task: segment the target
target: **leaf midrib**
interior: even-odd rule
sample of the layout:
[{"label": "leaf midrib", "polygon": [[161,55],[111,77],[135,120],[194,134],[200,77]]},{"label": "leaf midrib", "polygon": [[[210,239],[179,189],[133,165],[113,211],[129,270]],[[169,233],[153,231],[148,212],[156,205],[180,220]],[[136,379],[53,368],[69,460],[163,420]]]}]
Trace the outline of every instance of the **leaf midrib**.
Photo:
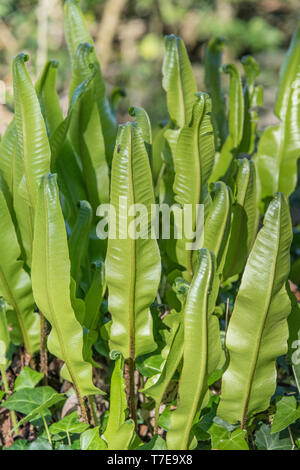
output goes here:
[{"label": "leaf midrib", "polygon": [[244,404],[243,415],[241,421],[243,427],[245,426],[245,422],[247,418],[248,408],[251,396],[251,393],[255,375],[257,363],[259,358],[259,354],[262,341],[262,338],[269,312],[272,301],[272,294],[275,278],[277,263],[278,254],[280,242],[281,222],[281,207],[278,216],[278,228],[276,244],[276,257],[272,258],[274,259],[272,274],[273,272],[272,281],[268,290],[267,288],[268,295],[265,297],[267,298],[266,313],[260,329],[258,337],[259,339],[256,343],[255,353],[253,357],[254,357],[251,363],[249,379],[247,385],[246,390],[246,394]]}]

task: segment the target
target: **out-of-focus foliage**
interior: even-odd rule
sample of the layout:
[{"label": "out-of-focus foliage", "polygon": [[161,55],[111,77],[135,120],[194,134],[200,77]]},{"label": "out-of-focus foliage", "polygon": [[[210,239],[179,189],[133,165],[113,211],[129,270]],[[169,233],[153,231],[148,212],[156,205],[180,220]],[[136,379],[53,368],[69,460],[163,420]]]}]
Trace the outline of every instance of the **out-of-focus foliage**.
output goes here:
[{"label": "out-of-focus foliage", "polygon": [[[116,86],[123,86],[133,102],[147,109],[151,118],[155,120],[164,118],[165,108],[160,81],[161,64],[164,50],[163,35],[173,33],[182,37],[186,45],[193,66],[199,90],[204,88],[203,69],[204,45],[211,36],[224,36],[227,41],[225,63],[236,61],[244,55],[255,53],[264,69],[261,80],[268,88],[265,99],[265,111],[271,108],[271,103],[274,97],[277,75],[284,51],[296,26],[298,0],[163,0],[81,0],[80,4],[83,10],[88,26],[96,45],[96,51],[102,58],[102,69],[110,91]],[[61,95],[65,96],[68,83],[68,66],[63,29],[63,0],[0,0],[0,78],[7,84],[8,92],[11,85],[10,58],[21,50],[26,50],[32,58],[36,76],[46,53],[43,49],[48,48],[48,58],[54,56],[60,62],[59,75],[59,90]],[[126,98],[120,108],[121,120],[126,121],[129,102]],[[115,24],[111,24],[105,14],[110,8],[115,14]],[[272,112],[265,112],[265,124],[275,123]],[[0,133],[6,128],[9,116],[5,113]],[[45,36],[45,21],[48,28]]]}]

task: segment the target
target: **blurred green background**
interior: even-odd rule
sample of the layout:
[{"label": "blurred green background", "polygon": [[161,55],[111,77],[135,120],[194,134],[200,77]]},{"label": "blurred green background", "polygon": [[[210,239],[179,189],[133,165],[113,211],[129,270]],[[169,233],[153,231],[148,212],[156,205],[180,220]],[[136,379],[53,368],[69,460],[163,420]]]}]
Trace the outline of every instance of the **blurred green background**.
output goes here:
[{"label": "blurred green background", "polygon": [[[90,31],[95,41],[97,51],[109,92],[116,86],[125,87],[127,94],[121,105],[120,120],[128,120],[127,110],[129,105],[138,105],[146,108],[153,122],[166,118],[166,105],[161,83],[161,67],[164,50],[164,35],[173,33],[182,37],[186,44],[193,66],[199,90],[205,90],[203,75],[203,61],[205,44],[212,35],[224,36],[227,40],[224,56],[224,62],[237,62],[244,54],[253,54],[260,63],[262,71],[258,81],[265,86],[265,105],[261,112],[261,127],[274,122],[272,110],[278,77],[279,68],[296,25],[299,14],[299,0],[105,0],[81,0],[81,4]],[[9,91],[11,84],[11,62],[14,55],[22,50],[28,52],[31,58],[30,71],[35,79],[48,56],[60,61],[59,78],[59,90],[63,105],[67,106],[67,96],[71,73],[64,36],[63,0],[0,0],[0,80],[4,81]],[[10,117],[9,108],[1,106],[0,123],[0,132],[3,132]],[[224,87],[227,80],[224,76]]]}]

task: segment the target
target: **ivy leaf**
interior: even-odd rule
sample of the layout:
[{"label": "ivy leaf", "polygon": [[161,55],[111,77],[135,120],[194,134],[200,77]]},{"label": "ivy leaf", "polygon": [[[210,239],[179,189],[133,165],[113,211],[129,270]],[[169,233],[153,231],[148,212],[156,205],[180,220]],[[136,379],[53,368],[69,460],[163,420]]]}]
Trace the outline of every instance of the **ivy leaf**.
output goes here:
[{"label": "ivy leaf", "polygon": [[34,441],[28,446],[27,450],[53,450],[50,444],[47,439],[41,438],[39,438]]},{"label": "ivy leaf", "polygon": [[3,447],[2,451],[3,450],[28,450],[29,444],[25,439],[18,439],[8,448]]},{"label": "ivy leaf", "polygon": [[99,432],[99,426],[92,429],[89,429],[80,435],[80,449],[83,450],[104,450],[107,448],[106,444],[103,439],[101,439]]},{"label": "ivy leaf", "polygon": [[43,373],[38,372],[26,366],[25,366],[21,371],[15,382],[14,389],[16,391],[27,388],[33,389],[40,381],[43,377]]},{"label": "ivy leaf", "polygon": [[34,389],[25,388],[16,392],[7,399],[2,405],[3,406],[8,409],[17,411],[26,415],[18,424],[19,427],[26,422],[46,412],[46,410],[55,404],[65,399],[64,394],[59,394],[52,388],[48,386],[40,387]]},{"label": "ivy leaf", "polygon": [[271,430],[271,434],[273,434],[281,431],[297,420],[300,416],[300,406],[297,407],[297,403],[294,396],[285,396],[278,401],[276,405],[276,413],[272,425]]},{"label": "ivy leaf", "polygon": [[221,425],[214,422],[208,431],[211,437],[212,443],[212,448],[219,450],[249,450],[248,445],[245,439],[246,435],[246,431],[238,428],[231,432],[228,429]]},{"label": "ivy leaf", "polygon": [[137,448],[136,450],[167,450],[167,446],[165,440],[161,437],[159,435],[155,435],[151,440],[151,441]]},{"label": "ivy leaf", "polygon": [[64,418],[57,422],[51,425],[49,429],[52,435],[53,434],[64,433],[75,434],[79,434],[85,431],[89,428],[89,425],[81,422],[79,422],[77,413],[75,410],[74,412],[64,417]]},{"label": "ivy leaf", "polygon": [[256,431],[255,442],[258,450],[292,450],[292,445],[289,437],[286,437],[286,433],[276,433],[271,435],[270,428],[265,424],[263,424],[257,433]]}]

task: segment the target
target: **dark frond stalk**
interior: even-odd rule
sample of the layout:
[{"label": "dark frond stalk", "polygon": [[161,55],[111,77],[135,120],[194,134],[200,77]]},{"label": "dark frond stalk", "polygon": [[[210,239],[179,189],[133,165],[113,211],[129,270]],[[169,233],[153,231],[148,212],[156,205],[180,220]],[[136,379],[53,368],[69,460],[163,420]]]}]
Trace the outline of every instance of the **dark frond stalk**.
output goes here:
[{"label": "dark frond stalk", "polygon": [[135,388],[135,364],[133,359],[130,358],[125,361],[125,372],[126,390],[127,400],[129,411],[129,417],[134,420],[136,431],[137,429],[137,408]]},{"label": "dark frond stalk", "polygon": [[48,385],[48,356],[46,346],[46,339],[47,327],[46,320],[43,314],[40,311],[40,369],[41,371],[44,375],[44,380],[43,378],[44,385]]}]

